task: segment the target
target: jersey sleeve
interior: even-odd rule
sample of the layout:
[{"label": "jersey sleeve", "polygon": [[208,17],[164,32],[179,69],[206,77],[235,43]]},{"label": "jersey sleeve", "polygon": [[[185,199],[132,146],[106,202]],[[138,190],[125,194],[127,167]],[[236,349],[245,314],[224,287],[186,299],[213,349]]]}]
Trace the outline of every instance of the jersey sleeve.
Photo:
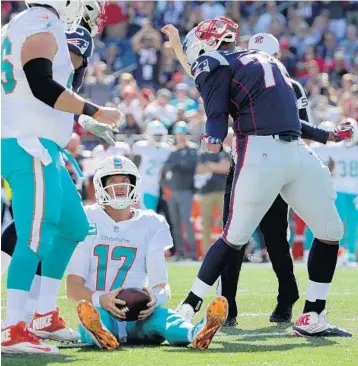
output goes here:
[{"label": "jersey sleeve", "polygon": [[24,40],[28,37],[40,33],[48,32],[53,33],[56,37],[56,32],[54,24],[53,25],[55,15],[47,9],[39,7],[35,7],[30,9],[22,15],[22,16],[18,21],[18,27]]},{"label": "jersey sleeve", "polygon": [[169,226],[165,218],[161,215],[156,215],[155,218],[156,222],[151,223],[155,228],[155,232],[149,244],[148,252],[156,251],[161,249],[164,253],[164,250],[169,249],[173,246],[173,240],[170,231]]},{"label": "jersey sleeve", "polygon": [[157,249],[157,250],[149,252],[146,257],[146,267],[149,283],[149,287],[152,288],[159,284],[163,284],[168,283],[168,276],[166,266],[165,255],[163,250]]},{"label": "jersey sleeve", "polygon": [[232,76],[231,70],[227,61],[221,54],[216,52],[209,54],[200,56],[196,62],[192,65],[192,74],[195,80],[196,85],[203,100],[207,119],[205,130],[208,134],[223,141],[227,135],[229,110],[230,86]]},{"label": "jersey sleeve", "polygon": [[308,99],[306,93],[304,89],[300,83],[292,79],[291,80],[292,84],[297,100],[297,104],[299,112],[299,118],[304,121],[309,122],[308,113],[308,104],[309,106]]}]

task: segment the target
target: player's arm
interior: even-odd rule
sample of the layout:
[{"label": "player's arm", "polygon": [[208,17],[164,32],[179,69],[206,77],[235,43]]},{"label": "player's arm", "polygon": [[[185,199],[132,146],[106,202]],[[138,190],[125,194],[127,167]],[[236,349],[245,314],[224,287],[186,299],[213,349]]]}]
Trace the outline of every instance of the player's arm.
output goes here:
[{"label": "player's arm", "polygon": [[302,85],[298,82],[292,79],[291,81],[297,100],[298,111],[301,124],[301,138],[318,142],[323,144],[327,143],[329,136],[329,132],[314,126],[309,123],[308,110],[309,105],[307,96],[305,91]]},{"label": "player's arm", "polygon": [[28,37],[24,42],[21,53],[21,58],[22,66],[30,88],[35,98],[55,109],[79,115],[84,114],[92,117],[101,122],[112,125],[116,125],[121,121],[122,115],[118,110],[110,108],[100,107],[86,101],[81,97],[63,86],[53,79],[52,64],[58,50],[57,42],[55,36],[50,32],[45,32],[41,33],[37,33]]},{"label": "player's arm", "polygon": [[185,71],[190,77],[192,77],[191,70],[191,68],[187,62],[186,59],[185,55],[183,51],[183,47],[180,40],[179,33],[178,29],[174,26],[172,24],[168,24],[163,27],[162,27],[161,31],[168,36],[170,45],[171,45],[173,49],[178,60]]},{"label": "player's arm", "polygon": [[90,246],[89,235],[86,240],[78,245],[71,259],[67,269],[66,290],[68,299],[77,304],[80,300],[85,300],[91,303],[96,307],[100,307],[108,311],[112,314],[122,319],[125,319],[125,313],[119,310],[115,304],[124,305],[126,303],[115,298],[116,296],[123,289],[119,289],[114,291],[99,291],[93,292],[85,286],[88,275],[89,277],[90,265],[90,253],[87,248]]},{"label": "player's arm", "polygon": [[192,65],[192,73],[195,78],[195,82],[202,98],[204,102],[204,106],[207,118],[205,129],[206,136],[208,144],[219,145],[219,150],[210,152],[219,152],[222,144],[227,134],[228,130],[229,109],[230,89],[232,75],[231,71],[225,58],[217,53],[215,57],[203,55]]}]

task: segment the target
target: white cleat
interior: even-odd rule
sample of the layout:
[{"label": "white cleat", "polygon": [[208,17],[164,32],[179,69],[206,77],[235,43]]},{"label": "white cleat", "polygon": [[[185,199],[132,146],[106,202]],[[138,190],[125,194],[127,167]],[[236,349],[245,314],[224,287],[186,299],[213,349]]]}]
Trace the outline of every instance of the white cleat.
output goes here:
[{"label": "white cleat", "polygon": [[31,323],[30,328],[33,333],[42,339],[46,339],[58,341],[63,342],[77,342],[80,337],[79,333],[67,326],[63,318],[60,317],[58,310],[43,314],[35,314]]},{"label": "white cleat", "polygon": [[25,322],[22,321],[13,326],[10,326],[2,330],[2,335],[1,352],[7,354],[36,354],[55,355],[59,354],[58,348],[50,345],[42,344],[39,338],[30,331],[29,330]]},{"label": "white cleat", "polygon": [[195,312],[192,306],[189,304],[181,302],[175,310],[178,314],[188,322],[192,322],[195,315]]},{"label": "white cleat", "polygon": [[327,314],[327,310],[325,308],[319,315],[315,312],[310,312],[301,314],[301,315],[294,325],[293,328],[294,333],[298,336],[325,337],[352,337],[352,334],[347,331],[329,323],[326,318]]}]

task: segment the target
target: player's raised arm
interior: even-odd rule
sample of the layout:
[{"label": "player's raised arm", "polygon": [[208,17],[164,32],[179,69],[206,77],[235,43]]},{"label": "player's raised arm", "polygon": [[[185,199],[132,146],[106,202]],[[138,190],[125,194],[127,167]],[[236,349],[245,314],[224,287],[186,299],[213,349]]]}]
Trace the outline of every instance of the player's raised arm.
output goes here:
[{"label": "player's raised arm", "polygon": [[191,69],[186,60],[186,58],[183,51],[183,47],[181,43],[178,30],[175,26],[171,24],[168,24],[163,27],[162,27],[161,31],[168,36],[169,40],[169,42],[175,53],[179,62],[189,76],[192,77],[191,70]]},{"label": "player's raised arm", "polygon": [[34,97],[53,108],[63,111],[79,115],[84,114],[92,117],[100,122],[112,125],[116,125],[120,123],[123,117],[121,112],[115,108],[100,107],[94,104],[87,102],[81,97],[54,80],[53,75],[53,63],[58,50],[56,38],[51,32],[46,31],[29,36],[24,42],[21,53],[21,63],[29,85]]},{"label": "player's raised arm", "polygon": [[192,65],[191,72],[195,79],[196,85],[204,102],[204,106],[207,118],[205,129],[206,134],[205,137],[207,145],[217,145],[216,150],[208,150],[212,152],[220,152],[221,145],[227,135],[228,127],[230,92],[230,88],[232,75],[226,59],[217,52],[212,52],[209,54],[200,56]]}]

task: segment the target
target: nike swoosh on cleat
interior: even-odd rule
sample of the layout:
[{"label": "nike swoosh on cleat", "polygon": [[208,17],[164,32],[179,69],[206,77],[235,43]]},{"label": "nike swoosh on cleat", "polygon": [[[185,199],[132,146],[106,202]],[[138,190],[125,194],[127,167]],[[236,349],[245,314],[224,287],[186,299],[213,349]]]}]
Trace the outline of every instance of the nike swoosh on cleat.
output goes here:
[{"label": "nike swoosh on cleat", "polygon": [[31,348],[37,349],[41,350],[45,352],[51,352],[51,348],[50,347],[34,346],[28,346]]}]

